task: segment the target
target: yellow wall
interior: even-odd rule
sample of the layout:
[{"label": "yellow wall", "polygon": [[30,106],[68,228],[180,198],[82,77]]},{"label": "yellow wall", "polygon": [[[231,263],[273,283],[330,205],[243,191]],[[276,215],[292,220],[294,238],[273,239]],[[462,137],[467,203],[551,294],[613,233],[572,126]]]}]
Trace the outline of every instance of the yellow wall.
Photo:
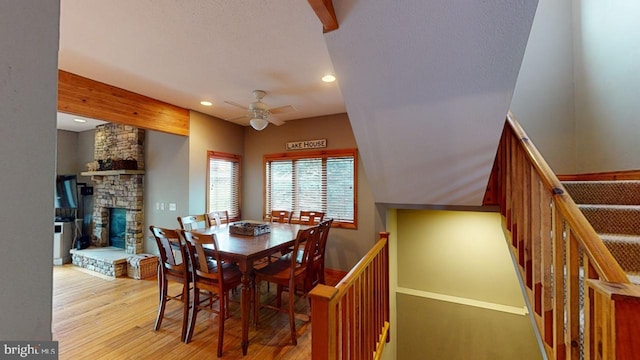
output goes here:
[{"label": "yellow wall", "polygon": [[520,359],[541,359],[541,354],[502,229],[501,218],[498,213],[436,210],[397,210],[397,238],[392,240],[389,250],[397,252],[397,263],[391,265],[391,280],[396,313],[394,318],[397,340],[395,345],[397,359],[510,359],[516,356]]}]

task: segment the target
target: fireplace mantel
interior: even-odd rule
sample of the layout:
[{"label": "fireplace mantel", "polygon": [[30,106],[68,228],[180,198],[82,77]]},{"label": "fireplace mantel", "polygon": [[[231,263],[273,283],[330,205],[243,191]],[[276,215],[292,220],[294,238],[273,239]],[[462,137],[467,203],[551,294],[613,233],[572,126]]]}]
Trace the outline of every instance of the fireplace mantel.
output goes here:
[{"label": "fireplace mantel", "polygon": [[145,170],[104,170],[102,171],[95,171],[81,172],[82,177],[83,176],[104,176],[125,175],[137,175],[144,174]]}]

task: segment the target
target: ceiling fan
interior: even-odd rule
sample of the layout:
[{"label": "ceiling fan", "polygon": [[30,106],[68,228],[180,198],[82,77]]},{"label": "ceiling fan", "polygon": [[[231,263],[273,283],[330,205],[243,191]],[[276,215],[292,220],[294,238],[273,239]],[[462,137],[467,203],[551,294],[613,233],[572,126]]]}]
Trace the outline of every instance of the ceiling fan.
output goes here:
[{"label": "ceiling fan", "polygon": [[253,93],[255,101],[249,104],[249,106],[244,106],[231,101],[223,101],[226,103],[243,109],[247,111],[247,114],[233,118],[225,119],[229,121],[236,120],[242,118],[250,118],[250,125],[255,129],[259,131],[265,129],[269,122],[275,125],[281,125],[285,122],[281,120],[274,119],[269,115],[276,115],[297,110],[291,105],[287,105],[274,108],[269,108],[262,100],[266,94],[266,91],[262,90],[254,90]]}]

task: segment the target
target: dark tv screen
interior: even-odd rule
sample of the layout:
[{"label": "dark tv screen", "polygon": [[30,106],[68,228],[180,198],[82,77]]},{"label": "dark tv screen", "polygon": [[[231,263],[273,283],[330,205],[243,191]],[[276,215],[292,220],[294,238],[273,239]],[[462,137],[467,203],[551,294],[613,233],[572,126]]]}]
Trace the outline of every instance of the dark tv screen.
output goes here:
[{"label": "dark tv screen", "polygon": [[78,208],[77,180],[76,175],[58,175],[56,179],[55,194],[55,208]]}]

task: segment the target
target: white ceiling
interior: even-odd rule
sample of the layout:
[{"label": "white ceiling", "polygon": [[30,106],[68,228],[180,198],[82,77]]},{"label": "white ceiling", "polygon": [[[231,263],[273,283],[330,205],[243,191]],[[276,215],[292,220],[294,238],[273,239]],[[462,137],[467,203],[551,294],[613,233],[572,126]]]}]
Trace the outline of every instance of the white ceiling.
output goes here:
[{"label": "white ceiling", "polygon": [[[61,0],[59,68],[63,70],[183,107],[225,119],[244,115],[243,110],[223,102],[230,101],[245,105],[253,101],[252,89],[266,90],[267,94],[263,101],[271,107],[293,105],[297,111],[275,116],[277,120],[290,120],[345,112],[345,106],[337,82],[328,84],[321,81],[321,76],[334,71],[323,36],[322,25],[308,3],[304,0],[250,1],[206,0]],[[209,108],[199,104],[202,99],[212,101],[215,105]],[[248,126],[248,118],[233,121]]]}]

